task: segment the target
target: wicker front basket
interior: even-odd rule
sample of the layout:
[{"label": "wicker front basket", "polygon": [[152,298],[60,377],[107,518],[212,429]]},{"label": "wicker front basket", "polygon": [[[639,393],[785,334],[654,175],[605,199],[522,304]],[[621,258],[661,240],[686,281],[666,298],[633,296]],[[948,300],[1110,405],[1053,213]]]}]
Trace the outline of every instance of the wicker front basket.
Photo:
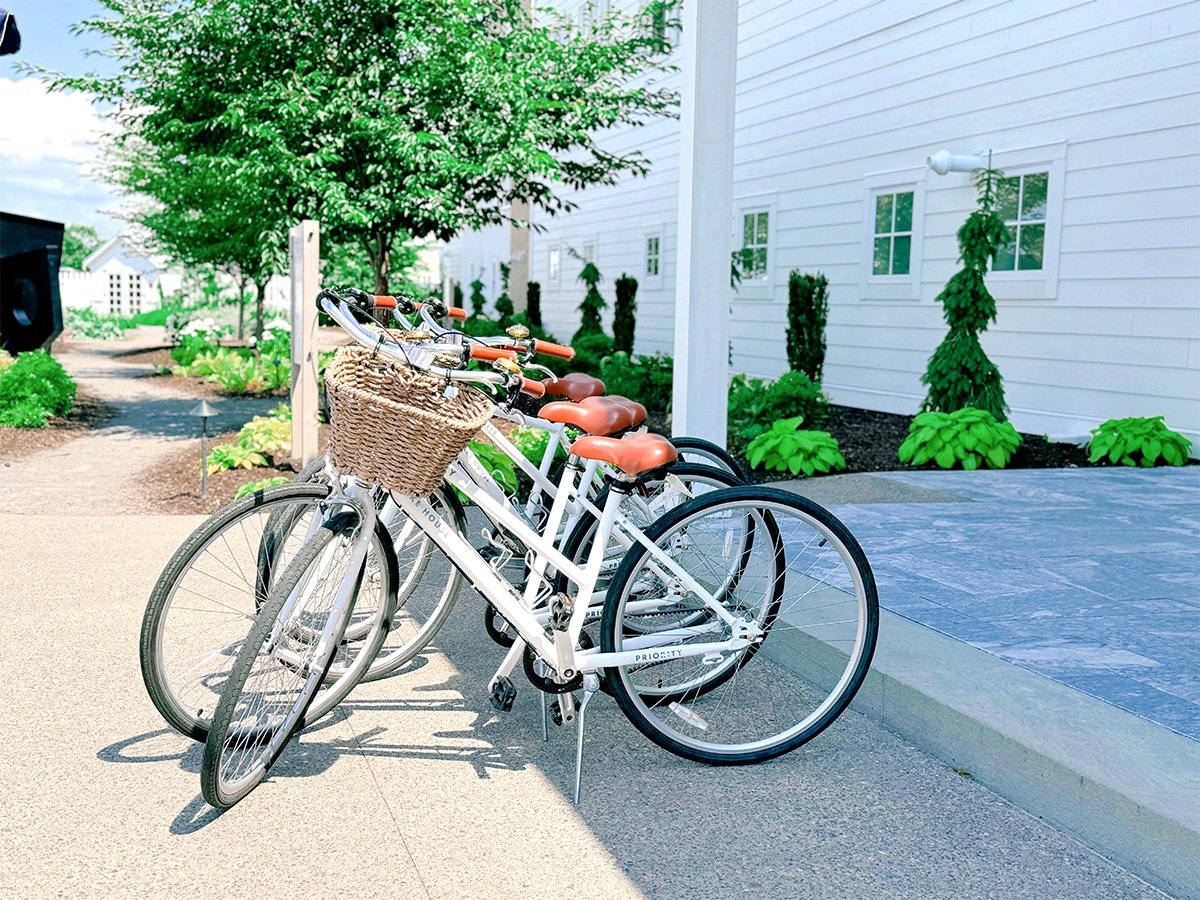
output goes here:
[{"label": "wicker front basket", "polygon": [[388,362],[362,347],[342,347],[326,371],[326,388],[331,410],[330,455],[335,468],[403,494],[425,497],[441,484],[448,466],[491,417],[495,408],[493,402],[478,390],[460,384],[454,398],[445,397],[445,382],[413,369]]}]

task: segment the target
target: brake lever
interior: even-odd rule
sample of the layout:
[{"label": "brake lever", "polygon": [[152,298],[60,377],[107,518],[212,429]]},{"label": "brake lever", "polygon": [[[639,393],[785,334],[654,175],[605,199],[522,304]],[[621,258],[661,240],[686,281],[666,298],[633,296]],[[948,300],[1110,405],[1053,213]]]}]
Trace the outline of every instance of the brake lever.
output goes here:
[{"label": "brake lever", "polygon": [[552,370],[540,364],[530,362],[525,364],[524,367],[527,370],[532,369],[546,374],[550,378],[552,383],[557,382],[558,378]]}]

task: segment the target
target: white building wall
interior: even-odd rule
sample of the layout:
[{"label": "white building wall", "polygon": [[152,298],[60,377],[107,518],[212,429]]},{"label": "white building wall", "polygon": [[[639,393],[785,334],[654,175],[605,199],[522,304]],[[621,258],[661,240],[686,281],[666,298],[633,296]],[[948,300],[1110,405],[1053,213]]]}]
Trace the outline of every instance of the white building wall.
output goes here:
[{"label": "white building wall", "polygon": [[[785,370],[786,279],[790,269],[826,274],[831,298],[825,385],[836,401],[894,412],[914,412],[925,392],[918,378],[946,329],[935,296],[957,267],[956,230],[973,207],[975,194],[967,174],[934,175],[923,163],[935,151],[992,151],[994,164],[1010,173],[1050,171],[1045,268],[1032,278],[997,273],[988,278],[1000,312],[983,343],[1003,374],[1014,421],[1021,430],[1076,437],[1110,416],[1159,415],[1200,442],[1200,2],[1051,0],[1047,3],[927,0],[887,4],[858,0],[819,5],[778,0],[742,0],[740,18],[734,226],[740,209],[767,209],[771,220],[769,275],[763,284],[745,284],[732,301],[733,369],[774,377]],[[677,166],[677,122],[666,121],[608,137],[609,146],[642,148],[655,167],[648,178],[571,194],[580,209],[557,219],[536,219],[547,230],[533,236],[531,278],[542,283],[544,317],[560,338],[574,331],[583,290],[565,247],[594,243],[607,297],[622,270],[639,278],[638,350],[671,350]],[[912,190],[916,207],[912,277],[897,281],[869,277],[873,190],[890,186]],[[472,235],[461,242],[463,268],[483,267],[507,256],[507,244]],[[645,237],[663,235],[660,278],[645,278]],[[559,245],[563,269],[557,282],[547,276],[548,253]]]}]

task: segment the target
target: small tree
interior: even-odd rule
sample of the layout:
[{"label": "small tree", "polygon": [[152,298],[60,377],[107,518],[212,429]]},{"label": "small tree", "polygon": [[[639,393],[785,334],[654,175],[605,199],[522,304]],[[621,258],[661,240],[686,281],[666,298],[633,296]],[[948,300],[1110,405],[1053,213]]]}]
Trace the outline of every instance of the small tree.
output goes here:
[{"label": "small tree", "polygon": [[501,287],[501,293],[495,303],[495,308],[501,329],[513,325],[514,304],[508,294],[509,282],[511,267],[505,263],[500,263]]},{"label": "small tree", "polygon": [[478,278],[470,283],[471,291],[470,298],[471,316],[475,318],[480,318],[484,316],[486,300],[483,294],[484,283]]},{"label": "small tree", "polygon": [[573,338],[573,342],[584,336],[594,334],[603,334],[601,312],[608,306],[599,291],[598,286],[603,277],[593,262],[587,261],[577,279],[588,287],[584,298],[578,308],[581,315],[581,323]]},{"label": "small tree", "polygon": [[535,326],[542,327],[542,318],[540,304],[540,283],[533,281],[527,282],[527,315],[530,323]]},{"label": "small tree", "polygon": [[615,282],[615,291],[616,295],[613,322],[614,350],[633,353],[636,319],[636,294],[638,286],[636,279],[623,273]]},{"label": "small tree", "polygon": [[996,211],[998,182],[1003,173],[991,168],[977,171],[976,183],[979,194],[978,208],[970,214],[957,234],[963,268],[953,275],[936,299],[942,304],[949,331],[928,361],[927,370],[920,380],[929,388],[921,410],[948,412],[970,407],[989,411],[998,422],[1006,420],[1006,406],[1000,372],[984,352],[978,337],[996,318],[996,304],[984,282],[989,260],[1011,238],[1002,218]]},{"label": "small tree", "polygon": [[825,333],[828,311],[827,278],[821,274],[811,275],[794,270],[789,274],[786,340],[787,353],[790,369],[804,373],[815,383],[821,383],[826,347]]},{"label": "small tree", "polygon": [[81,269],[83,261],[99,246],[101,242],[95,229],[91,226],[70,224],[65,227],[64,232],[62,255],[60,265],[65,268]]},{"label": "small tree", "polygon": [[452,302],[455,307],[462,308],[464,307],[464,293],[460,282],[454,281],[452,287]]}]

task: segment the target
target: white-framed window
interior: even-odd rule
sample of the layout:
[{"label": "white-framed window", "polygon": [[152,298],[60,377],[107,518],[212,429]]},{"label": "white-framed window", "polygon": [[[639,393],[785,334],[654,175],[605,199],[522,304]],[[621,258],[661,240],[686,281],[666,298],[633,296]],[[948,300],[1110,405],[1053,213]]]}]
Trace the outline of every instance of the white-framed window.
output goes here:
[{"label": "white-framed window", "polygon": [[914,192],[900,190],[893,192],[881,192],[874,195],[874,214],[872,266],[871,276],[909,276],[911,271],[913,224],[913,206]]},{"label": "white-framed window", "polygon": [[109,312],[112,314],[120,314],[122,302],[121,273],[110,273],[108,276],[108,298]]},{"label": "white-framed window", "polygon": [[996,252],[991,271],[1039,271],[1043,269],[1045,252],[1047,203],[1049,182],[1049,171],[1026,173],[1000,179],[997,189],[997,211],[1004,220],[1010,234],[1010,240]]},{"label": "white-framed window", "polygon": [[765,283],[768,279],[770,259],[770,211],[766,209],[742,211],[738,262],[742,282],[760,282]]},{"label": "white-framed window", "polygon": [[864,199],[861,236],[862,255],[861,298],[868,301],[889,300],[915,300],[920,298],[923,243],[924,204],[927,185],[927,169],[921,165],[903,169],[869,174],[864,177]]},{"label": "white-framed window", "polygon": [[[1000,249],[987,276],[988,291],[998,300],[1054,300],[1058,294],[1059,251],[1062,225],[1067,141],[1060,141],[1031,147],[992,150],[992,165],[1004,175],[1000,186],[998,211],[1010,230],[1011,243]],[[968,210],[974,208],[975,193],[972,187],[966,206]]]},{"label": "white-framed window", "polygon": [[662,239],[660,233],[646,235],[644,276],[650,280],[661,276],[661,270]]},{"label": "white-framed window", "polygon": [[677,10],[673,15],[668,15],[667,3],[663,2],[656,2],[649,7],[648,12],[652,36],[656,39],[665,41],[668,47],[672,49],[676,48],[679,44],[681,33],[679,23],[679,14]]},{"label": "white-framed window", "polygon": [[[737,198],[734,211],[731,269],[736,269],[737,274],[735,299],[763,301],[772,299],[774,284],[773,271],[776,267],[775,241],[777,213],[776,207],[777,193],[764,192]],[[731,282],[734,273],[730,271]]]},{"label": "white-framed window", "polygon": [[140,313],[142,308],[142,279],[140,275],[132,272],[128,277],[129,282],[128,299],[129,312],[132,314]]},{"label": "white-framed window", "polygon": [[547,279],[549,282],[556,283],[560,280],[561,262],[561,248],[557,243],[548,247],[547,264]]},{"label": "white-framed window", "polygon": [[595,240],[583,242],[581,255],[582,259],[585,263],[590,262],[594,264],[597,262],[597,244]]},{"label": "white-framed window", "polygon": [[577,12],[577,18],[579,29],[585,34],[590,34],[594,29],[606,16],[611,6],[611,0],[584,0]]}]

